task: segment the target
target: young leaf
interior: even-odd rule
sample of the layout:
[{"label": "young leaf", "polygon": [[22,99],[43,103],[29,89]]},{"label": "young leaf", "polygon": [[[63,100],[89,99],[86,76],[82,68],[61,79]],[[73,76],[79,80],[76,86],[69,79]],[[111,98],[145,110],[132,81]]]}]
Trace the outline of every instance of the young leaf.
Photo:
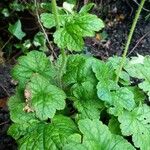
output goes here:
[{"label": "young leaf", "polygon": [[145,80],[138,85],[140,89],[144,90],[143,91],[148,93],[149,99],[150,97],[150,70],[149,72],[150,64],[150,56],[148,56],[144,57],[140,55],[137,57],[133,57],[132,59],[125,68],[127,72],[128,72],[130,76],[140,79],[141,79]]},{"label": "young leaf", "polygon": [[[82,144],[76,143],[76,145],[74,145],[73,150],[78,150],[79,146],[81,149],[82,150],[118,150],[122,149],[127,150],[135,150],[133,146],[129,143],[122,137],[118,135],[111,134],[111,133],[108,129],[108,127],[98,120],[93,120],[93,121],[89,119],[83,119],[85,120],[80,120],[78,124],[79,124],[79,128],[83,135]],[[72,147],[71,146],[75,143],[69,143],[71,144],[67,144],[64,148],[64,150],[69,150],[69,148],[72,149]]]},{"label": "young leaf", "polygon": [[31,79],[31,80],[27,85],[26,90],[28,90],[31,94],[31,100],[30,98],[31,108],[34,110],[37,117],[42,120],[45,120],[49,118],[53,118],[56,112],[56,110],[61,110],[65,108],[65,100],[66,96],[64,92],[62,90],[55,86],[50,84],[49,80],[48,80],[43,77],[39,75],[34,75]]},{"label": "young leaf", "polygon": [[76,14],[66,21],[64,26],[56,31],[54,34],[54,42],[61,48],[66,48],[71,51],[81,51],[83,47],[84,43],[83,41],[83,37],[90,36],[88,37],[94,36],[95,32],[101,30],[103,27],[104,29],[104,24],[102,20],[98,18],[97,17],[97,16],[89,14]]},{"label": "young leaf", "polygon": [[75,95],[74,103],[75,109],[76,107],[79,113],[79,118],[82,119],[80,118],[84,119],[86,118],[93,119],[99,119],[100,117],[100,112],[102,108],[103,107],[101,102],[96,95],[96,90],[95,86],[91,83],[87,81],[87,82],[82,83],[82,85],[77,87],[73,91],[74,97]]},{"label": "young leaf", "polygon": [[[42,24],[43,22],[43,25],[44,27],[49,29],[56,26],[55,18],[53,14],[49,13],[43,13],[40,15],[41,19],[40,17]],[[61,26],[63,26],[67,20],[68,19],[73,16],[70,15],[63,14],[58,16],[59,17],[60,25]]]},{"label": "young leaf", "polygon": [[56,26],[54,15],[49,13],[43,13],[39,16],[41,17],[41,21],[43,24],[43,26],[49,29]]},{"label": "young leaf", "polygon": [[96,5],[93,3],[89,3],[85,5],[84,5],[79,12],[80,13],[88,13],[92,8],[93,7]]},{"label": "young leaf", "polygon": [[10,24],[8,29],[11,34],[12,34],[20,40],[22,40],[23,36],[24,38],[26,34],[23,32],[21,28],[22,28],[21,25],[21,23],[19,19],[15,24],[11,25],[13,24]]},{"label": "young leaf", "polygon": [[26,132],[26,134],[22,137],[19,140],[19,149],[22,150],[26,149],[45,150],[61,150],[65,143],[67,143],[67,138],[71,135],[75,133],[78,133],[78,130],[76,126],[72,120],[70,118],[63,116],[59,115],[61,116],[55,116],[53,119],[51,124],[47,124],[41,123],[37,124],[37,125],[32,132]]},{"label": "young leaf", "polygon": [[18,64],[14,67],[12,71],[12,75],[15,79],[19,81],[20,86],[23,88],[25,87],[25,85],[32,76],[33,74],[37,73],[46,78],[52,81],[53,81],[55,75],[55,71],[50,61],[43,52],[33,51],[30,52],[26,54],[28,55],[20,57],[18,60]]},{"label": "young leaf", "polygon": [[136,147],[141,149],[142,150],[149,150],[150,144],[149,140],[150,138],[150,110],[149,106],[145,105],[143,105],[134,109],[132,112],[126,111],[121,115],[120,114],[119,119],[118,117],[120,123],[121,123],[120,127],[121,127],[122,134],[125,136],[131,136],[132,134],[132,139]]}]

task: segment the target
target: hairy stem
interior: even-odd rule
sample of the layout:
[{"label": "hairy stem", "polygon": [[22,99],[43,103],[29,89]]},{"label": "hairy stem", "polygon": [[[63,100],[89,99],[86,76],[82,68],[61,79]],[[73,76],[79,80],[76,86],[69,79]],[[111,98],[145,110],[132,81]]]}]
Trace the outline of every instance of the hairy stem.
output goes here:
[{"label": "hairy stem", "polygon": [[[63,71],[66,65],[66,54],[64,49],[61,49],[62,60],[59,70],[59,81],[61,88],[62,86],[62,79]],[[57,5],[56,0],[52,0],[52,7],[53,13],[55,17],[56,26],[57,30],[60,29],[60,25],[59,14],[57,9]]]},{"label": "hairy stem", "polygon": [[128,38],[127,42],[125,46],[125,49],[123,53],[121,62],[117,72],[116,81],[116,83],[118,83],[120,75],[124,65],[126,57],[129,47],[129,46],[131,42],[134,31],[138,20],[142,9],[146,0],[142,0],[140,5],[138,9],[132,24],[130,32]]},{"label": "hairy stem", "polygon": [[58,30],[60,28],[60,24],[59,15],[58,13],[56,0],[52,0],[52,7],[53,13],[55,17],[56,27]]},{"label": "hairy stem", "polygon": [[37,1],[35,0],[34,0],[35,12],[36,12],[37,20],[44,35],[49,46],[49,47],[56,58],[56,55],[50,41],[49,40],[48,36],[40,20],[40,17],[38,11]]}]

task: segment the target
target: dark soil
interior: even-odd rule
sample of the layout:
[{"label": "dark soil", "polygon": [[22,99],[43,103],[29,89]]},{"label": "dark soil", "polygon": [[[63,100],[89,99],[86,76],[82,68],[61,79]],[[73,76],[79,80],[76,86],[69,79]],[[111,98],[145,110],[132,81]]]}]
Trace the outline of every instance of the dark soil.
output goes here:
[{"label": "dark soil", "polygon": [[[124,49],[125,44],[127,40],[128,36],[134,16],[137,8],[135,3],[128,4],[127,0],[126,0],[124,1],[116,1],[115,3],[111,3],[111,1],[107,4],[109,7],[107,11],[108,14],[105,17],[106,27],[104,31],[107,33],[107,38],[103,40],[99,40],[88,38],[86,40],[86,45],[90,53],[94,54],[93,55],[102,59],[106,59],[114,55],[121,56]],[[148,14],[145,11],[140,17],[133,36],[129,50],[128,55],[129,58],[138,54],[145,55],[149,55],[150,53],[150,19],[146,21],[144,17]],[[101,18],[102,14],[100,14]]]},{"label": "dark soil", "polygon": [[[128,0],[106,0],[108,1],[103,3],[103,8],[107,8],[105,10],[93,9],[94,13],[98,15],[104,19],[106,23],[106,26],[105,31],[107,35],[106,39],[99,40],[96,38],[88,38],[85,40],[86,44],[85,46],[86,48],[86,52],[91,54],[98,58],[102,59],[106,59],[111,56],[116,55],[122,56],[120,55],[122,54],[124,47],[125,43],[127,39],[127,36],[131,26],[133,18],[135,14],[135,10],[137,9],[137,5],[133,2],[128,4]],[[137,55],[137,53],[143,55],[149,55],[150,53],[150,21],[146,21],[145,18],[146,12],[144,12],[140,18],[133,37],[131,46],[130,47],[128,55],[130,57]],[[11,137],[7,135],[7,131],[11,123],[8,110],[7,107],[2,107],[4,108],[0,108],[0,150],[13,150],[17,149],[17,147],[15,141]],[[10,68],[12,68],[8,65],[4,65],[6,66],[0,66],[0,102],[5,99],[7,100],[8,97],[13,94],[14,90],[14,85],[11,78],[10,73]],[[34,33],[30,33],[33,34],[34,36]]]},{"label": "dark soil", "polygon": [[[3,107],[0,106],[0,150],[15,150],[16,148],[15,140],[14,140],[9,136],[7,135],[7,131],[11,123],[9,113],[7,106],[4,105],[6,104],[3,104]],[[8,65],[6,66],[2,66],[1,64],[0,69],[0,103],[6,103],[5,102],[5,100],[7,104],[7,98],[14,93],[14,86],[11,80],[12,80],[10,74],[10,68],[12,68]]]}]

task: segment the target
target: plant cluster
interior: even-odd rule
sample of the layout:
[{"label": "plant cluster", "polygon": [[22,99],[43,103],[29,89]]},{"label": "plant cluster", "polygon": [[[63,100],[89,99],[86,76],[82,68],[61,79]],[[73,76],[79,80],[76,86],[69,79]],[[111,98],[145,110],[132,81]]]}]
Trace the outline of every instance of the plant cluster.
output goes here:
[{"label": "plant cluster", "polygon": [[[83,38],[87,36],[94,36],[95,32],[100,30],[105,27],[103,21],[96,16],[89,13],[89,11],[93,6],[93,4],[88,4],[82,7],[79,12],[74,11],[73,6],[65,2],[62,10],[56,6],[56,1],[52,0],[53,13],[42,13],[40,17],[44,27],[48,28],[57,27],[54,36],[54,41],[61,50],[61,54],[54,62],[43,52],[33,50],[25,55],[20,57],[17,64],[12,71],[12,77],[18,81],[18,86],[16,90],[16,94],[10,98],[8,104],[10,112],[10,116],[13,123],[9,129],[8,133],[16,139],[21,150],[27,149],[44,150],[104,150],[134,150],[139,147],[142,150],[149,150],[150,144],[150,107],[145,103],[145,99],[150,99],[150,56],[144,56],[139,55],[131,59],[125,58],[123,68],[120,72],[117,82],[118,70],[122,57],[112,57],[105,61],[99,60],[93,57],[82,54],[70,54],[66,55],[65,49],[78,52],[82,50],[84,45]],[[134,79],[138,79],[138,85],[134,85]]]}]

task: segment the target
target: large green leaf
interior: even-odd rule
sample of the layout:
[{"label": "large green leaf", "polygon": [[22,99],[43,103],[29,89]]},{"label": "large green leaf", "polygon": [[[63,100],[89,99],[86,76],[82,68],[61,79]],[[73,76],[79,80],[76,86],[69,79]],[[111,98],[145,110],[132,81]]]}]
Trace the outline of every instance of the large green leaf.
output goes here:
[{"label": "large green leaf", "polygon": [[132,134],[132,139],[136,147],[141,149],[142,150],[149,150],[150,146],[150,107],[146,105],[142,105],[134,109],[132,112],[126,111],[121,115],[120,115],[118,119],[121,124],[120,126],[121,128],[122,134],[126,136],[131,136]]},{"label": "large green leaf", "polygon": [[133,57],[132,59],[125,68],[127,72],[128,72],[130,76],[140,79],[141,79],[145,80],[139,84],[139,88],[141,88],[144,92],[148,93],[148,94],[150,98],[150,70],[149,72],[150,68],[150,56],[146,56],[144,57],[140,55],[137,56],[139,57]]},{"label": "large green leaf", "polygon": [[27,56],[23,56],[18,59],[18,64],[13,68],[12,73],[13,77],[17,80],[18,80],[21,87],[25,87],[25,84],[29,81],[32,76],[32,75],[37,73],[52,81],[53,81],[55,72],[54,69],[51,64],[49,58],[47,58],[45,54],[42,52],[34,51],[32,51],[28,53],[27,52]]},{"label": "large green leaf", "polygon": [[10,24],[8,29],[11,34],[12,34],[20,40],[22,40],[22,39],[26,34],[22,31],[21,27],[22,29],[20,20],[18,20],[15,24],[11,25],[13,24]]},{"label": "large green leaf", "polygon": [[96,76],[96,77],[99,81],[97,85],[97,94],[99,98],[100,99],[105,102],[106,106],[109,106],[109,113],[110,113],[116,116],[123,112],[123,109],[132,110],[135,106],[134,96],[132,92],[126,88],[122,87],[122,88],[118,86],[114,80],[115,74],[115,70],[110,63],[105,63],[100,61],[96,61],[92,66],[94,72]]},{"label": "large green leaf", "polygon": [[41,120],[45,120],[49,118],[53,118],[55,114],[56,110],[61,110],[65,108],[65,100],[66,96],[64,92],[59,88],[55,86],[50,84],[49,80],[48,80],[43,77],[39,75],[34,75],[31,79],[31,81],[27,84],[26,91],[28,91],[31,95],[31,99],[30,97],[29,101],[31,104],[32,109],[35,111],[37,117],[41,119]]},{"label": "large green leaf", "polygon": [[83,135],[82,144],[73,142],[69,144],[67,144],[64,148],[64,150],[68,150],[73,148],[73,150],[79,150],[77,149],[86,150],[118,150],[122,149],[127,150],[135,150],[133,146],[129,143],[122,137],[118,135],[111,134],[111,133],[108,129],[108,127],[98,120],[97,119],[92,121],[92,120],[89,119],[79,120],[79,128]]},{"label": "large green leaf", "polygon": [[83,119],[87,118],[92,119],[99,119],[100,117],[100,112],[103,106],[102,107],[102,103],[98,98],[96,94],[96,87],[91,83],[87,81],[87,82],[82,83],[82,85],[77,87],[73,91],[74,97],[75,95],[74,104],[75,108],[77,108],[79,115],[80,120],[81,118]]},{"label": "large green leaf", "polygon": [[67,60],[66,69],[66,73],[64,75],[63,80],[66,85],[73,85],[74,83],[74,86],[79,85],[84,82],[89,81],[94,84],[96,80],[96,79],[93,72],[92,71],[92,64],[93,64],[95,60],[94,58],[82,55],[70,55]]},{"label": "large green leaf", "polygon": [[32,132],[27,132],[24,136],[19,139],[19,149],[22,150],[43,150],[61,150],[65,143],[67,143],[67,138],[71,135],[75,133],[78,133],[78,130],[76,126],[72,120],[70,118],[62,116],[56,116],[52,119],[52,123],[50,124],[46,124],[42,123],[38,124]]},{"label": "large green leaf", "polygon": [[10,128],[9,129],[8,133],[16,139],[18,139],[18,138],[26,133],[27,128],[31,127],[30,130],[31,130],[33,126],[39,122],[39,120],[35,118],[35,113],[32,112],[28,113],[23,110],[24,109],[26,105],[25,102],[24,102],[22,97],[17,94],[16,95],[10,98],[8,102],[8,106],[10,111],[10,116],[11,120],[16,124],[12,124]]},{"label": "large green leaf", "polygon": [[102,20],[98,18],[97,17],[97,16],[89,14],[85,13],[87,14],[76,14],[68,19],[67,21],[66,19],[65,25],[59,29],[54,33],[54,42],[61,48],[67,48],[68,50],[81,51],[83,47],[84,43],[83,41],[83,37],[90,36],[94,36],[95,32],[101,30],[103,27],[104,29],[104,24]]}]

